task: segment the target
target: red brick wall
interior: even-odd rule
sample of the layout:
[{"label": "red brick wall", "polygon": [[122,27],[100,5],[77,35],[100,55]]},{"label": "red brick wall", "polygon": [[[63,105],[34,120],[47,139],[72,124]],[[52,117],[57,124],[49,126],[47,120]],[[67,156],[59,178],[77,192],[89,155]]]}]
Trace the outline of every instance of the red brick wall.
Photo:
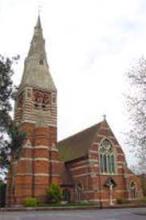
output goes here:
[{"label": "red brick wall", "polygon": [[20,128],[27,132],[27,137],[29,138],[31,145],[23,147],[19,158],[15,164],[16,166],[12,165],[12,171],[9,175],[8,181],[7,204],[9,205],[22,204],[26,197],[32,197],[32,196],[36,197],[41,201],[46,201],[46,191],[49,186],[52,182],[61,184],[60,173],[60,159],[55,145],[57,136],[56,133],[57,129],[52,127],[47,128],[41,127],[36,128],[33,124],[29,123],[24,123]]},{"label": "red brick wall", "polygon": [[[112,195],[113,199],[113,203],[117,203],[117,198],[129,199],[128,194],[128,185],[130,178],[134,179],[137,184],[137,192],[138,190],[137,198],[140,198],[141,191],[141,187],[138,179],[135,175],[130,172],[130,176],[127,176],[127,169],[125,166],[125,157],[123,152],[121,148],[109,127],[106,122],[103,122],[99,131],[92,144],[89,148],[88,158],[84,159],[80,159],[70,162],[66,163],[66,164],[75,184],[79,183],[83,186],[80,196],[80,200],[86,200],[98,202],[104,206],[110,205],[110,193],[109,188],[104,186],[106,181],[110,176],[115,181],[116,185],[113,189]],[[116,170],[115,174],[104,174],[100,173],[99,156],[98,150],[101,142],[104,138],[108,138],[109,141],[111,141],[115,154],[116,166]],[[76,202],[77,200],[76,189],[72,193],[72,197]]]}]

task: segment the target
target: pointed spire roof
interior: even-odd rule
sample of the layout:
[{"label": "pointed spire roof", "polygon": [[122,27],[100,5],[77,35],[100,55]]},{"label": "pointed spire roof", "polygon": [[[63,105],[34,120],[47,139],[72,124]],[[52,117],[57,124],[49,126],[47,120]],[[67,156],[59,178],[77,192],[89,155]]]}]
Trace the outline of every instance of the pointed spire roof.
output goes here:
[{"label": "pointed spire roof", "polygon": [[41,29],[41,22],[40,15],[38,15],[38,19],[37,22],[36,27]]},{"label": "pointed spire roof", "polygon": [[26,86],[34,87],[46,90],[56,90],[56,88],[50,73],[49,71],[49,67],[47,62],[47,58],[45,48],[45,41],[43,37],[43,31],[42,29],[40,16],[39,14],[36,25],[34,29],[34,32],[30,47],[27,58],[26,58],[24,66],[24,70],[22,80],[20,85],[20,89],[24,88]]}]

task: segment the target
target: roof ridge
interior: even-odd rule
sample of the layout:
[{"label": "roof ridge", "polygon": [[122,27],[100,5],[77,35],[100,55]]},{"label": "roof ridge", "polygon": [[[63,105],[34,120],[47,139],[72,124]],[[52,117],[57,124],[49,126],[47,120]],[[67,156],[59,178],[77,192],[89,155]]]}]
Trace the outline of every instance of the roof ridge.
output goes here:
[{"label": "roof ridge", "polygon": [[80,134],[87,131],[88,130],[92,129],[92,128],[100,125],[103,121],[101,121],[98,123],[93,125],[78,132],[72,135],[68,136],[68,137],[63,139],[58,142],[58,143],[66,140]]}]

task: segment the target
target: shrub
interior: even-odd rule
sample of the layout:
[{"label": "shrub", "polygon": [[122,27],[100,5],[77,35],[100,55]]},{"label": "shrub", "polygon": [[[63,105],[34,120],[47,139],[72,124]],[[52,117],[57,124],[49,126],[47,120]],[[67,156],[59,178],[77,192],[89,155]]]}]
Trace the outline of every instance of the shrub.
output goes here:
[{"label": "shrub", "polygon": [[123,198],[117,198],[116,200],[118,205],[119,204],[126,204],[130,202],[126,199],[124,198]]},{"label": "shrub", "polygon": [[143,203],[146,203],[146,197],[143,197],[142,200]]},{"label": "shrub", "polygon": [[86,200],[82,200],[78,203],[81,205],[88,205],[89,203],[90,202]]},{"label": "shrub", "polygon": [[62,192],[60,186],[57,184],[51,184],[47,191],[48,197],[49,202],[53,203],[57,203],[61,201],[62,197]]},{"label": "shrub", "polygon": [[38,205],[38,200],[37,199],[32,197],[29,197],[25,199],[24,202],[24,206],[27,207],[37,207]]},{"label": "shrub", "polygon": [[146,204],[146,197],[144,197],[135,201],[137,204]]},{"label": "shrub", "polygon": [[117,203],[118,204],[122,204],[122,198],[118,198],[116,199]]}]

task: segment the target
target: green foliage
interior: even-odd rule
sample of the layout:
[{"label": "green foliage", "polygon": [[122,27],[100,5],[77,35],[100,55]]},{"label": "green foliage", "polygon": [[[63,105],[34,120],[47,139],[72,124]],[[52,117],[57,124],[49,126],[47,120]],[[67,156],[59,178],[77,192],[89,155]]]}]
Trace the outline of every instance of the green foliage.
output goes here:
[{"label": "green foliage", "polygon": [[135,200],[134,203],[138,205],[146,205],[146,197],[143,197],[143,198]]},{"label": "green foliage", "polygon": [[26,133],[20,130],[19,126],[13,125],[12,125],[9,130],[8,133],[11,140],[8,145],[8,148],[11,149],[11,155],[14,156],[18,157],[19,155],[19,151],[20,153],[21,147],[23,142],[26,137]]},{"label": "green foliage", "polygon": [[12,76],[14,73],[12,67],[15,61],[17,61],[19,57],[11,58],[13,59],[5,58],[0,55],[0,167],[3,168],[8,168],[9,164],[9,156],[13,156],[17,151],[17,155],[21,148],[21,146],[23,142],[27,135],[20,131],[19,127],[16,126],[13,121],[9,114],[12,109],[11,103],[11,99],[14,98],[14,92],[16,93],[12,80]]},{"label": "green foliage", "polygon": [[6,188],[6,184],[0,180],[0,207],[4,207],[5,205],[5,198]]},{"label": "green foliage", "polygon": [[62,193],[61,189],[59,185],[54,183],[53,185],[52,183],[47,191],[48,199],[50,203],[57,203],[61,201],[62,197]]},{"label": "green foliage", "polygon": [[12,96],[13,90],[13,86],[12,79],[13,71],[12,69],[13,59],[6,58],[6,59],[0,55],[0,133],[0,164],[3,168],[4,164],[6,164],[8,163],[7,156],[8,151],[7,141],[5,141],[5,136],[8,131],[10,124],[11,126],[12,120],[9,114],[9,111],[12,109],[10,101]]},{"label": "green foliage", "polygon": [[25,199],[23,204],[24,204],[25,207],[37,207],[38,205],[38,200],[37,199],[32,197],[29,197]]},{"label": "green foliage", "polygon": [[141,199],[141,203],[142,201],[145,205],[146,203],[146,197],[144,197]]},{"label": "green foliage", "polygon": [[6,59],[2,56],[0,54],[0,131],[5,131],[5,129],[7,129],[11,123],[11,118],[9,115],[9,111],[13,110],[12,109],[11,103],[10,101],[13,95],[14,88],[12,80],[12,76],[14,73],[12,67],[14,61],[18,59],[16,58],[11,58],[13,59],[6,58]]},{"label": "green foliage", "polygon": [[22,144],[26,137],[26,133],[20,130],[20,128],[14,124],[10,124],[12,125],[8,128],[7,133],[9,137],[9,140],[5,140],[3,141],[3,145],[1,145],[0,150],[0,164],[2,168],[8,168],[9,166],[10,161],[9,156],[14,159],[17,159],[19,156],[19,152],[20,154]]},{"label": "green foliage", "polygon": [[117,198],[116,200],[118,205],[119,204],[126,204],[130,202],[126,199],[124,198],[123,198]]}]

